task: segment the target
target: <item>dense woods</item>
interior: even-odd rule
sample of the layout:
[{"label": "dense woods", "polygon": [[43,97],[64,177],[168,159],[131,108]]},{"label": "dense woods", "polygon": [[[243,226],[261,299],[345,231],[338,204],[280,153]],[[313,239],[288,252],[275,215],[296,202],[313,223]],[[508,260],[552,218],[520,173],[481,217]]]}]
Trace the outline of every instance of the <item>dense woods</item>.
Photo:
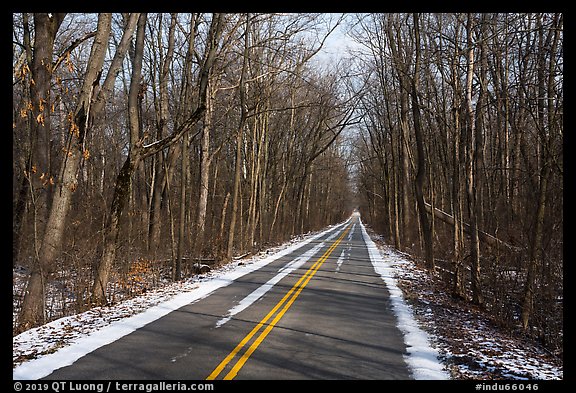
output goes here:
[{"label": "dense woods", "polygon": [[339,82],[335,73],[316,69],[311,62],[331,30],[341,22],[334,15],[214,14],[14,14],[13,93],[13,267],[29,277],[27,287],[16,293],[20,305],[15,322],[17,331],[96,305],[112,302],[166,280],[177,280],[196,272],[201,264],[223,263],[235,257],[257,251],[300,234],[342,220],[350,214],[348,180],[340,135],[345,126],[354,122],[352,90]]},{"label": "dense woods", "polygon": [[364,55],[358,65],[367,85],[360,109],[365,115],[355,144],[359,162],[357,184],[362,217],[388,238],[395,247],[421,257],[428,267],[438,271],[455,297],[467,300],[490,311],[501,324],[526,331],[552,348],[561,351],[563,302],[563,16],[559,14],[375,14],[359,16],[352,32]]},{"label": "dense woods", "polygon": [[[432,273],[440,275],[455,298],[485,309],[502,325],[539,339],[552,351],[562,352],[563,324],[563,14],[548,13],[512,14],[445,13],[368,14],[134,13],[111,14],[13,13],[13,274],[26,277],[26,285],[14,289],[14,333],[62,316],[110,303],[231,260],[347,218],[358,207],[365,222],[394,246],[418,258]],[[347,31],[352,47],[330,60],[318,60],[335,30]]]}]

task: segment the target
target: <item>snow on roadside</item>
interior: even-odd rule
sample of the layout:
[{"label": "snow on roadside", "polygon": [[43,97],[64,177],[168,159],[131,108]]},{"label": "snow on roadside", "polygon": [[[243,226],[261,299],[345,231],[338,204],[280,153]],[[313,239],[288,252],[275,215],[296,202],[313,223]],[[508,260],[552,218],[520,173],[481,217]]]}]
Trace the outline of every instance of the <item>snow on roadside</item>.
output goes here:
[{"label": "snow on roadside", "polygon": [[49,374],[54,370],[71,364],[81,357],[104,345],[108,344],[161,317],[183,306],[204,298],[217,289],[228,285],[237,279],[266,265],[279,258],[296,250],[336,228],[343,226],[346,222],[329,227],[323,231],[296,238],[280,246],[240,263],[232,263],[204,275],[194,277],[186,281],[172,284],[160,289],[150,291],[144,295],[110,306],[98,307],[77,315],[61,318],[37,328],[31,329],[13,337],[13,379],[39,379]]},{"label": "snow on roadside", "polygon": [[[361,225],[364,238],[370,240],[372,257],[386,262],[378,262],[378,272],[383,275],[394,302],[400,310],[401,329],[405,329],[409,355],[407,360],[413,369],[415,378],[474,379],[563,379],[563,368],[561,362],[551,358],[543,351],[533,344],[511,336],[495,327],[486,316],[469,308],[463,303],[455,303],[438,284],[438,279],[413,262],[409,256],[383,244],[377,235],[368,236],[365,227]],[[298,237],[291,241],[239,263],[232,263],[206,274],[181,282],[172,284],[111,306],[99,307],[74,316],[64,317],[13,337],[13,379],[33,379],[38,378],[82,356],[87,349],[104,344],[111,334],[118,336],[126,334],[155,317],[164,315],[180,304],[193,301],[245,274],[255,270],[323,235],[344,222],[321,232]],[[441,370],[439,360],[446,366]]]},{"label": "snow on roadside", "polygon": [[[300,267],[304,264],[324,246],[325,242],[321,242],[297,258],[290,262],[278,271],[280,272],[249,294],[230,309],[224,317],[217,321],[215,327],[219,328],[227,322],[234,316],[247,308],[262,297],[282,279],[292,272]],[[339,232],[335,232],[336,235]]]},{"label": "snow on roadside", "polygon": [[368,249],[370,258],[375,270],[382,278],[385,283],[390,294],[393,310],[398,320],[398,326],[404,335],[404,340],[407,347],[408,356],[405,357],[415,379],[422,380],[450,379],[450,375],[445,370],[442,364],[439,360],[439,354],[437,350],[430,345],[430,340],[426,332],[421,330],[417,322],[414,318],[410,305],[405,302],[403,293],[398,287],[395,276],[395,270],[390,262],[390,258],[384,259],[379,250],[366,231],[365,226],[361,223],[361,228],[363,237]]},{"label": "snow on roadside", "polygon": [[536,343],[507,331],[495,324],[488,314],[463,301],[456,301],[448,294],[442,280],[416,264],[409,255],[404,254],[385,244],[380,237],[370,232],[372,237],[377,245],[380,255],[387,261],[395,279],[405,298],[410,305],[417,321],[428,334],[432,345],[436,347],[441,361],[450,372],[452,379],[495,380],[563,380],[563,370],[562,361],[548,353]]}]

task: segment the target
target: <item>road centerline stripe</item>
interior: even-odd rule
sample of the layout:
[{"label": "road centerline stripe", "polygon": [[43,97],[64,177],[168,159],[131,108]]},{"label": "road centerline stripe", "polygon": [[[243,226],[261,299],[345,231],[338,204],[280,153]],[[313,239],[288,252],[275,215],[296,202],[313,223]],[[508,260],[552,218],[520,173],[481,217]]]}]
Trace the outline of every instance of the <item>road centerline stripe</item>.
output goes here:
[{"label": "road centerline stripe", "polygon": [[325,242],[321,242],[297,258],[283,266],[276,275],[245,297],[235,306],[230,309],[225,316],[216,322],[216,328],[220,327],[230,320],[234,316],[248,307],[263,296],[283,278],[306,263],[324,246]]},{"label": "road centerline stripe", "polygon": [[[260,334],[223,379],[233,379],[251,355],[258,347],[282,317],[288,310],[311,279],[339,244],[352,226],[349,224],[338,238],[328,249],[306,272],[291,288],[284,296],[260,322],[247,334],[206,379],[209,380],[214,380],[256,334],[266,323],[271,318],[276,315],[271,322]],[[284,304],[284,306],[277,314],[276,313]]]}]

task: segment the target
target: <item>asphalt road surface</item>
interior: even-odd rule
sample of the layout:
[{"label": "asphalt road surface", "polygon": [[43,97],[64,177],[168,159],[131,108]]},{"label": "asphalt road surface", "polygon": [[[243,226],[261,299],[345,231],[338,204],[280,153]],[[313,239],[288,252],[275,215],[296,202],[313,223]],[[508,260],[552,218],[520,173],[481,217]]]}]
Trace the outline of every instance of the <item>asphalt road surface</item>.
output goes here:
[{"label": "asphalt road surface", "polygon": [[181,380],[222,379],[410,379],[411,375],[403,357],[407,353],[403,337],[397,327],[386,287],[380,276],[374,271],[362,233],[358,216],[353,216],[347,223],[335,228],[321,237],[249,274],[244,275],[229,285],[218,289],[208,296],[173,312],[133,332],[78,359],[74,364],[56,370],[45,378],[58,380],[87,379],[123,380],[128,379]]}]

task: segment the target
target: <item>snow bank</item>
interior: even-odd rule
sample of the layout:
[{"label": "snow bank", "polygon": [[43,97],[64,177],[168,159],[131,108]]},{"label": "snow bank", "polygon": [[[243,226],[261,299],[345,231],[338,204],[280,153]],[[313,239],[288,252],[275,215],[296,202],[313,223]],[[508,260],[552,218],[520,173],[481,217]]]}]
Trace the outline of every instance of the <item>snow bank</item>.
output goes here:
[{"label": "snow bank", "polygon": [[404,300],[402,292],[397,285],[394,275],[394,269],[390,263],[383,259],[377,247],[368,234],[360,219],[360,221],[363,237],[368,249],[370,258],[375,270],[382,278],[386,285],[389,292],[394,312],[398,320],[398,327],[403,332],[408,354],[405,358],[412,372],[414,378],[418,380],[450,379],[450,375],[444,370],[442,365],[438,359],[438,352],[430,346],[428,335],[424,331],[420,329],[413,315],[411,308]]},{"label": "snow bank", "polygon": [[[308,238],[294,243],[274,254],[262,259],[254,258],[252,263],[237,266],[231,270],[225,270],[220,273],[216,272],[209,280],[198,282],[196,288],[175,296],[169,300],[152,307],[141,313],[112,323],[105,327],[90,334],[81,337],[75,340],[69,345],[62,348],[55,352],[21,364],[13,369],[13,380],[33,380],[47,376],[55,370],[72,364],[81,357],[103,346],[111,343],[140,328],[182,307],[206,297],[217,289],[227,286],[237,279],[262,267],[288,254],[321,237],[331,230],[344,226],[349,220],[335,226],[330,227],[324,231]],[[31,335],[35,333],[29,331],[17,336],[25,341],[25,335]],[[57,325],[62,320],[52,321],[52,324]]]},{"label": "snow bank", "polygon": [[[102,346],[109,344],[134,331],[186,305],[206,297],[219,288],[225,287],[237,279],[266,265],[286,255],[323,236],[330,231],[344,226],[347,221],[301,241],[296,241],[277,252],[265,258],[254,257],[249,263],[231,268],[212,272],[208,279],[194,283],[194,287],[154,306],[138,314],[118,320],[98,330],[80,336],[67,345],[54,352],[23,363],[13,369],[13,380],[38,379],[47,376],[55,370],[73,363],[80,358]],[[418,326],[412,314],[411,307],[405,302],[394,277],[394,269],[389,258],[402,258],[393,254],[387,256],[385,261],[366,231],[364,225],[360,224],[364,240],[367,245],[371,261],[377,273],[382,277],[390,293],[393,309],[398,319],[399,328],[403,332],[408,354],[406,360],[415,379],[449,379],[449,375],[444,371],[438,360],[438,354],[429,344],[428,336]],[[82,315],[55,320],[46,326],[53,328],[55,335],[65,319],[76,318],[81,323]],[[13,338],[26,342],[26,336],[33,338],[35,333],[33,329]],[[230,310],[231,314],[237,310]]]}]

